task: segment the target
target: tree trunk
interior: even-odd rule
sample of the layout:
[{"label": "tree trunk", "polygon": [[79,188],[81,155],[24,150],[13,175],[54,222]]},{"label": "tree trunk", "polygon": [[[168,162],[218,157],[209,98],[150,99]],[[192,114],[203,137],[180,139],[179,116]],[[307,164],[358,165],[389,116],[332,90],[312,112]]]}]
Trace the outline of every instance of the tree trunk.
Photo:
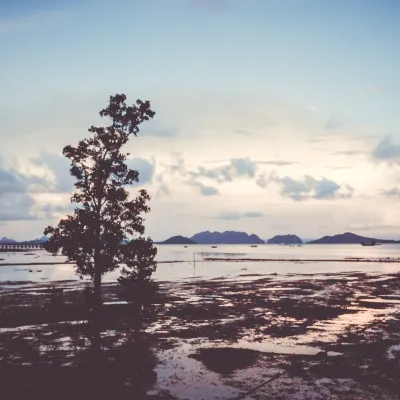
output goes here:
[{"label": "tree trunk", "polygon": [[101,271],[99,271],[99,269],[97,265],[95,267],[96,271],[95,272],[94,282],[93,301],[94,310],[96,315],[99,313],[102,304],[101,285]]}]

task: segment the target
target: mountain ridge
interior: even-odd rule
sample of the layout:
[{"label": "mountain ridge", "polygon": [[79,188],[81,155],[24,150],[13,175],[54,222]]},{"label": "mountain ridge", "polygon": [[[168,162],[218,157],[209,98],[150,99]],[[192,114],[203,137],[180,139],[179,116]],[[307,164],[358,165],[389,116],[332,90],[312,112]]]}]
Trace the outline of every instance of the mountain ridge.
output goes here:
[{"label": "mountain ridge", "polygon": [[287,234],[285,235],[276,235],[270,239],[267,240],[266,244],[303,244],[303,242],[297,235],[291,234]]},{"label": "mountain ridge", "polygon": [[204,231],[194,234],[190,239],[199,244],[266,244],[261,238],[254,234],[247,234],[246,232],[230,231],[219,232],[217,231],[212,232],[208,231]]},{"label": "mountain ridge", "polygon": [[44,236],[40,237],[42,238],[37,238],[32,240],[28,240],[18,241],[10,238],[4,237],[0,239],[0,244],[13,244],[17,243],[26,244],[40,244],[48,241],[49,239],[48,237]]},{"label": "mountain ridge", "polygon": [[181,244],[185,245],[192,244],[198,244],[189,238],[179,235],[176,236],[173,236],[163,241],[159,242],[156,243],[159,244]]},{"label": "mountain ridge", "polygon": [[344,232],[346,233],[329,236],[325,236],[319,239],[314,240],[306,243],[309,244],[359,244],[362,242],[374,242],[386,244],[395,243],[400,243],[400,241],[391,240],[387,239],[380,239],[361,236],[350,232]]}]

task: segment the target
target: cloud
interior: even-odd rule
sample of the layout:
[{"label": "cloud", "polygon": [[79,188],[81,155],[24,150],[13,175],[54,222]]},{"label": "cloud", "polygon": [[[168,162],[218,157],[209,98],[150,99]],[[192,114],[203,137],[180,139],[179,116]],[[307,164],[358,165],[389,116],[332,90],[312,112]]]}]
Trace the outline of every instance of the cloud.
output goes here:
[{"label": "cloud", "polygon": [[391,164],[395,163],[396,164],[400,163],[400,145],[393,143],[390,137],[384,137],[378,144],[372,153],[372,157],[377,161],[387,162]]},{"label": "cloud", "polygon": [[219,190],[216,188],[211,186],[207,186],[199,182],[195,181],[189,181],[185,183],[189,184],[188,185],[199,189],[201,194],[205,196],[209,196],[218,195],[220,194]]},{"label": "cloud", "polygon": [[43,180],[40,182],[38,182],[40,186],[47,187],[47,190],[51,192],[68,193],[73,191],[75,179],[71,176],[70,171],[70,160],[60,154],[50,153],[46,151],[41,151],[38,157],[31,158],[30,160],[34,165],[42,167],[46,167],[54,176],[55,182],[53,183],[49,180]]},{"label": "cloud", "polygon": [[164,182],[164,178],[163,174],[160,174],[155,177],[155,181],[157,185],[156,187],[155,194],[156,197],[159,197],[163,195],[169,196],[170,195],[170,191],[169,187],[165,181]]},{"label": "cloud", "polygon": [[162,138],[174,138],[180,135],[180,131],[177,129],[155,128],[152,128],[146,125],[142,126],[144,127],[140,127],[140,131],[138,135],[139,136],[145,138],[149,137]]},{"label": "cloud", "polygon": [[258,176],[256,180],[256,184],[261,187],[264,188],[267,186],[270,181],[265,174],[262,174]]},{"label": "cloud", "polygon": [[301,180],[295,180],[289,177],[280,178],[278,181],[283,187],[281,193],[283,196],[288,197],[296,201],[300,201],[312,199],[325,200],[330,200],[351,197],[353,190],[350,186],[341,186],[337,183],[331,180],[324,178],[318,180],[306,174]]},{"label": "cloud", "polygon": [[299,162],[280,160],[276,160],[278,161],[256,161],[255,163],[263,165],[282,166],[287,166],[296,164],[300,164]]},{"label": "cloud", "polygon": [[197,171],[191,172],[190,171],[190,175],[194,178],[199,178],[201,177],[213,179],[219,182],[219,183],[230,182],[236,178],[241,177],[254,178],[256,173],[257,165],[258,164],[247,158],[236,158],[232,159],[225,165],[213,168],[198,167]]},{"label": "cloud", "polygon": [[31,211],[35,203],[33,198],[28,192],[29,188],[29,184],[22,174],[15,170],[5,168],[0,157],[0,221],[32,220],[36,218],[35,214]]},{"label": "cloud", "polygon": [[258,186],[262,188],[266,188],[270,182],[279,181],[279,177],[278,176],[275,172],[272,172],[268,174],[264,173],[261,174],[256,177],[256,183]]},{"label": "cloud", "polygon": [[27,190],[26,184],[21,178],[18,173],[13,172],[0,167],[0,196],[7,194],[23,193]]},{"label": "cloud", "polygon": [[388,190],[383,191],[383,194],[389,197],[400,197],[400,188],[396,187],[395,187]]},{"label": "cloud", "polygon": [[72,215],[74,211],[77,206],[75,203],[68,203],[64,205],[58,205],[49,203],[45,203],[37,208],[38,213],[43,215],[45,218],[50,219],[60,218],[66,215]]},{"label": "cloud", "polygon": [[333,170],[338,170],[353,169],[353,167],[343,166],[326,166],[323,168],[335,169]]},{"label": "cloud", "polygon": [[246,218],[259,218],[264,217],[264,214],[260,212],[253,212],[249,211],[251,212],[247,212],[243,214],[243,217]]},{"label": "cloud", "polygon": [[362,155],[367,153],[366,151],[358,150],[342,150],[344,151],[339,151],[332,153],[335,155],[346,155],[350,156],[357,155]]},{"label": "cloud", "polygon": [[235,220],[247,218],[261,218],[265,216],[264,214],[260,212],[251,211],[249,212],[240,213],[238,212],[231,212],[221,213],[214,217],[215,219],[228,220]]},{"label": "cloud", "polygon": [[233,133],[240,135],[248,136],[252,136],[253,134],[253,133],[247,130],[241,129],[236,129],[238,130],[234,130]]},{"label": "cloud", "polygon": [[129,168],[137,170],[139,173],[139,182],[135,185],[143,185],[151,183],[154,175],[155,169],[154,163],[153,163],[148,160],[144,158],[138,157],[130,158],[126,161]]},{"label": "cloud", "polygon": [[[75,178],[70,175],[70,160],[62,155],[41,151],[38,157],[33,157],[30,160],[34,165],[47,168],[53,176],[54,180],[36,177],[30,177],[29,179],[31,184],[36,186],[31,191],[38,192],[63,193],[71,193],[74,189]],[[154,164],[146,159],[139,157],[132,158],[128,158],[126,162],[129,168],[134,169],[139,171],[139,181],[136,185],[140,186],[151,182],[154,174]]]},{"label": "cloud", "polygon": [[184,158],[178,154],[174,154],[175,158],[176,158],[175,163],[168,165],[163,164],[171,173],[175,173],[186,179],[184,183],[190,186],[199,188],[203,195],[212,195],[219,194],[219,190],[211,186],[207,186],[200,182],[201,179],[209,179],[221,183],[231,182],[237,178],[248,178],[252,179],[256,177],[257,164],[251,161],[248,157],[244,158],[234,158],[228,161],[224,165],[212,168],[208,168],[201,166],[191,170],[186,167]]},{"label": "cloud", "polygon": [[333,131],[341,129],[345,127],[346,125],[346,121],[336,116],[331,115],[327,120],[325,124],[325,129],[328,131]]},{"label": "cloud", "polygon": [[[281,178],[274,171],[269,173],[264,172],[257,174],[259,164],[264,162],[251,161],[249,157],[232,159],[221,166],[213,168],[198,167],[193,171],[188,170],[182,157],[178,156],[176,163],[169,166],[170,171],[178,173],[187,179],[184,184],[199,188],[203,195],[208,195],[219,194],[218,189],[199,183],[200,178],[210,179],[220,183],[232,182],[235,178],[246,178],[252,180],[261,188],[266,188],[272,182],[276,183],[281,186],[281,195],[292,199],[296,201],[301,201],[313,199],[320,200],[331,200],[348,198],[352,196],[353,191],[352,187],[345,185],[340,185],[334,181],[330,180],[326,178],[316,179],[306,174],[301,180],[295,180],[288,176]],[[292,161],[281,161],[285,166]],[[270,163],[268,160],[264,163]]]}]

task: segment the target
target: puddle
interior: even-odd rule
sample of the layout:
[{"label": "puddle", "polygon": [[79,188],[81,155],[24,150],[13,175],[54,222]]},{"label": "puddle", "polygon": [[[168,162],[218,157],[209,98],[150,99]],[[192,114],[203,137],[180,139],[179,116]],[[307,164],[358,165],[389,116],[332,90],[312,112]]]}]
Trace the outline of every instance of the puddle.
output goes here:
[{"label": "puddle", "polygon": [[22,331],[29,330],[35,330],[40,329],[46,327],[58,325],[60,326],[63,325],[68,325],[83,324],[87,322],[86,320],[77,320],[75,321],[61,322],[49,324],[29,325],[25,325],[17,327],[9,328],[0,328],[0,334],[5,333]]},{"label": "puddle", "polygon": [[177,349],[163,351],[157,355],[160,362],[156,368],[157,378],[157,383],[154,388],[155,391],[168,390],[172,395],[182,399],[200,400],[207,399],[227,399],[234,398],[240,395],[242,391],[221,383],[220,375],[205,368],[201,362],[189,357],[189,354],[193,353],[197,349],[190,344],[186,343]]},{"label": "puddle", "polygon": [[388,358],[391,359],[395,359],[397,355],[398,358],[400,354],[400,344],[396,345],[390,346],[387,352]]},{"label": "puddle", "polygon": [[242,341],[242,340],[238,343],[234,343],[231,347],[238,348],[244,348],[248,349],[255,350],[266,353],[286,354],[307,355],[315,355],[321,351],[321,349],[314,347],[302,345],[292,344],[283,345],[275,342],[258,342]]},{"label": "puddle", "polygon": [[400,304],[400,300],[399,299],[381,298],[377,297],[373,298],[364,298],[360,297],[358,300],[361,302],[376,303],[395,304]]}]

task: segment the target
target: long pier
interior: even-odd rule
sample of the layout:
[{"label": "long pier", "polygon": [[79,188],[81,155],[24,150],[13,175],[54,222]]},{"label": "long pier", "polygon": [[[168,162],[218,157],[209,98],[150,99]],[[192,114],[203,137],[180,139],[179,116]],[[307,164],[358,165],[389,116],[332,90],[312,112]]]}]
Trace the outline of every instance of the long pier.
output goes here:
[{"label": "long pier", "polygon": [[0,243],[0,250],[13,250],[32,249],[41,249],[43,248],[43,244],[35,244],[23,242],[15,242],[11,243]]}]

